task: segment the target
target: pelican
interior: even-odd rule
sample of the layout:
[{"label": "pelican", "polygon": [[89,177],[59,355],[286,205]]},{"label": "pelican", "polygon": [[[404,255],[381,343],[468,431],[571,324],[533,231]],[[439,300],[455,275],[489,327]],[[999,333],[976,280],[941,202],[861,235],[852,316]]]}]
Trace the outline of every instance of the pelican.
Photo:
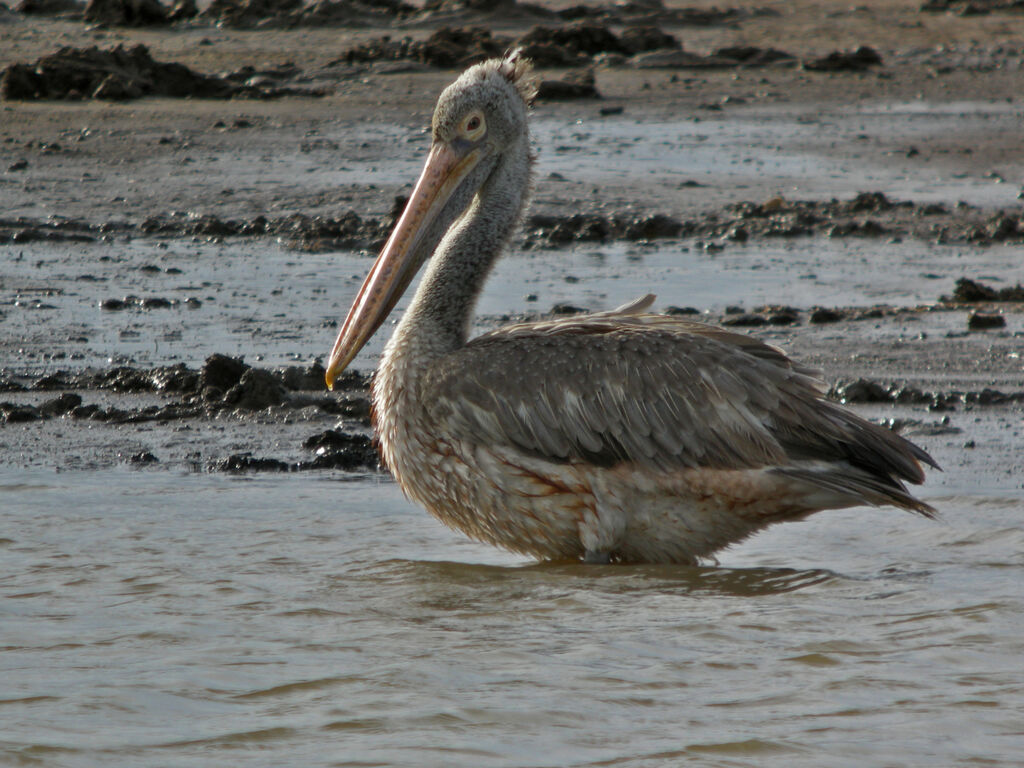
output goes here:
[{"label": "pelican", "polygon": [[518,52],[471,67],[441,93],[432,120],[432,145],[405,210],[358,292],[330,354],[325,376],[329,388],[387,317],[424,262],[425,275],[385,349],[371,388],[380,455],[406,494],[446,524],[478,540],[544,560],[693,564],[775,522],[801,519],[817,511],[863,505],[892,505],[931,517],[935,510],[909,493],[903,482],[923,483],[923,464],[938,467],[925,450],[825,399],[823,385],[815,372],[761,341],[705,324],[648,312],[653,295],[610,311],[556,320],[515,324],[469,339],[469,327],[478,293],[523,213],[531,187],[532,155],[527,124],[533,86],[531,66]]}]

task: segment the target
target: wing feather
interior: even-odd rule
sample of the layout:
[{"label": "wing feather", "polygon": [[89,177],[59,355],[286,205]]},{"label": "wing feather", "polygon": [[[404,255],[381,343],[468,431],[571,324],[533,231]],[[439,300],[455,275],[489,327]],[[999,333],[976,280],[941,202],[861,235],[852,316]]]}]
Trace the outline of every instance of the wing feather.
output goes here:
[{"label": "wing feather", "polygon": [[[901,480],[919,483],[923,478],[920,462],[935,465],[927,453],[890,431],[876,426],[824,399],[824,385],[812,371],[791,361],[783,352],[756,339],[692,321],[642,313],[640,302],[621,313],[611,312],[556,321],[509,326],[477,338],[424,371],[422,396],[439,428],[461,439],[510,447],[558,462],[585,461],[605,466],[626,462],[657,470],[703,467],[716,469],[785,468],[789,474],[825,487],[842,486],[842,472],[856,469],[858,487],[877,495],[887,488],[890,502],[911,507]],[[802,473],[796,469],[801,461],[817,462],[818,469]],[[837,466],[831,475],[820,470],[823,463]]]}]

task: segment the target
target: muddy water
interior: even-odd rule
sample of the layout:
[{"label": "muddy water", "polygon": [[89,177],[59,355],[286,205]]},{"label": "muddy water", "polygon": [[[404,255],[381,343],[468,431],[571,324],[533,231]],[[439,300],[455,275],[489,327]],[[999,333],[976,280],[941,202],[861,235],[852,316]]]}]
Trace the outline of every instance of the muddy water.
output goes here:
[{"label": "muddy water", "polygon": [[411,508],[390,481],[328,477],[232,477],[112,470],[97,473],[5,472],[0,476],[2,577],[0,764],[8,765],[523,766],[614,765],[1017,765],[1024,746],[1024,622],[1022,492],[1014,481],[981,490],[962,477],[960,488],[925,495],[946,514],[938,524],[888,510],[844,510],[775,529],[725,554],[716,568],[543,566],[468,542]]},{"label": "muddy water", "polygon": [[[935,523],[890,510],[848,509],[770,530],[723,554],[716,568],[542,566],[464,540],[410,505],[384,476],[335,473],[236,477],[189,470],[181,461],[135,470],[88,458],[122,449],[98,424],[57,420],[2,427],[0,448],[0,765],[264,766],[664,766],[1019,765],[1024,749],[1024,497],[1019,466],[1021,413],[1008,407],[940,414],[878,406],[864,415],[920,421],[912,435],[946,467],[921,492],[944,516]],[[358,254],[298,254],[258,239],[215,244],[139,240],[115,245],[31,244],[4,248],[2,347],[6,370],[26,377],[84,365],[198,363],[211,353],[241,354],[265,365],[305,362],[324,354],[370,260]],[[694,242],[517,252],[501,263],[481,302],[484,328],[498,316],[566,301],[600,310],[654,289],[662,306],[674,304],[718,311],[731,304],[911,305],[934,300],[962,276],[1024,281],[1018,250],[806,238],[704,251]],[[941,341],[964,327],[964,312],[930,313],[915,325],[901,319],[790,331],[813,350],[847,344],[860,356],[910,348],[885,374],[902,379],[925,375],[987,387],[995,374],[961,364],[964,357],[995,363],[1004,390],[1020,390],[1020,314],[1009,314],[1006,332]],[[176,442],[215,441],[225,450],[283,451],[284,432],[265,422],[217,420],[174,433]],[[945,175],[940,199],[985,202],[1008,187]],[[898,189],[898,164],[875,163],[836,195],[871,187]],[[821,172],[827,151],[779,157],[779,179]],[[170,301],[163,308],[103,310],[100,302],[130,294]],[[775,140],[752,121],[731,138],[768,151]],[[641,170],[657,126],[632,143],[624,163]],[[577,171],[569,156],[552,145],[544,156],[571,182]],[[150,448],[159,426],[131,431],[131,452]],[[541,141],[564,140],[565,127],[541,121]],[[876,375],[875,359],[850,355],[849,368]],[[3,396],[37,403],[54,393],[28,391]],[[929,113],[920,119],[933,128],[959,118]],[[356,364],[368,368],[382,341],[378,338]],[[604,133],[576,139],[596,153]],[[617,172],[614,159],[588,174]],[[765,174],[738,162],[736,174]]]}]

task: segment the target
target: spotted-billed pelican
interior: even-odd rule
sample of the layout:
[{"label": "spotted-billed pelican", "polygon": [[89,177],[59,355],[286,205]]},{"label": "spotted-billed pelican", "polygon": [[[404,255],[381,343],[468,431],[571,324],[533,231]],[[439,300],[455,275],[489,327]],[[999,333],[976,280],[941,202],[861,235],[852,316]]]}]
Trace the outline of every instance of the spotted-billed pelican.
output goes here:
[{"label": "spotted-billed pelican", "polygon": [[705,324],[648,312],[651,295],[609,312],[508,326],[467,340],[476,297],[523,212],[531,185],[532,156],[527,126],[532,77],[529,64],[515,53],[473,66],[442,92],[433,115],[431,149],[407,206],[358,293],[331,352],[326,375],[329,387],[382,323],[425,261],[426,273],[387,346],[373,382],[373,406],[382,457],[405,492],[443,522],[476,539],[542,559],[692,563],[775,522],[800,519],[816,511],[862,505],[892,505],[931,516],[933,509],[907,492],[903,482],[923,482],[922,464],[936,465],[923,449],[827,400],[816,374],[760,340]]}]

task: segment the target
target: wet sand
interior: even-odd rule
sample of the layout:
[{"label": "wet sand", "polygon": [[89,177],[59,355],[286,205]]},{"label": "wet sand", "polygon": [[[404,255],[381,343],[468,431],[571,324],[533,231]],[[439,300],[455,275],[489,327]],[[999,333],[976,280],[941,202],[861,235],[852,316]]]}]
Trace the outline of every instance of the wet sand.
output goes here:
[{"label": "wet sand", "polygon": [[[999,289],[1022,282],[1024,150],[1019,140],[1022,53],[1014,38],[1024,17],[1006,10],[977,15],[921,11],[917,3],[891,3],[875,9],[806,1],[713,11],[711,4],[657,10],[645,20],[704,64],[646,69],[642,57],[555,50],[592,68],[601,98],[537,102],[534,125],[539,157],[535,204],[502,269],[503,285],[481,303],[481,330],[516,316],[605,308],[657,287],[664,308],[683,307],[771,339],[822,370],[840,398],[845,384],[862,379],[891,394],[909,388],[922,396],[877,398],[903,409],[986,407],[1020,413],[1021,302],[952,299],[957,279],[970,278]],[[314,89],[321,95],[262,97],[250,89],[230,99],[168,98],[3,101],[0,128],[0,245],[7,263],[3,284],[5,431],[3,463],[102,466],[148,454],[174,466],[281,469],[303,463],[302,441],[330,428],[366,438],[366,418],[347,419],[317,385],[315,371],[341,314],[419,168],[432,103],[453,72],[415,61],[354,60],[350,52],[385,35],[423,42],[446,24],[480,22],[497,38],[518,40],[539,21],[538,12],[505,4],[504,10],[408,12],[363,27],[236,29],[199,17],[167,27],[94,26],[66,18],[8,13],[0,26],[0,66],[33,62],[56,49],[145,45],[152,61],[181,63],[202,77],[257,72],[255,82]],[[157,367],[180,365],[197,377],[214,353],[246,360],[271,390],[237,408],[238,393],[161,387]],[[152,430],[194,429],[212,435],[191,457],[173,448],[174,438],[142,440],[133,422]],[[741,46],[785,52],[791,59],[759,65],[706,65]],[[869,45],[872,63],[822,72],[819,61]],[[260,435],[272,435],[255,454],[268,463],[229,461],[260,444]],[[61,393],[81,393],[79,410],[49,403]],[[619,258],[623,263],[596,289],[587,281]],[[595,19],[618,41],[630,25]],[[74,450],[51,451],[55,431],[66,433]],[[566,68],[540,68],[541,79],[559,80]],[[144,384],[116,386],[122,368]],[[106,425],[84,439],[80,421]],[[380,341],[359,361],[368,372]],[[550,27],[576,29],[568,21],[544,17]],[[306,373],[286,383],[283,365]],[[365,388],[355,387],[348,397],[365,404]]]}]

